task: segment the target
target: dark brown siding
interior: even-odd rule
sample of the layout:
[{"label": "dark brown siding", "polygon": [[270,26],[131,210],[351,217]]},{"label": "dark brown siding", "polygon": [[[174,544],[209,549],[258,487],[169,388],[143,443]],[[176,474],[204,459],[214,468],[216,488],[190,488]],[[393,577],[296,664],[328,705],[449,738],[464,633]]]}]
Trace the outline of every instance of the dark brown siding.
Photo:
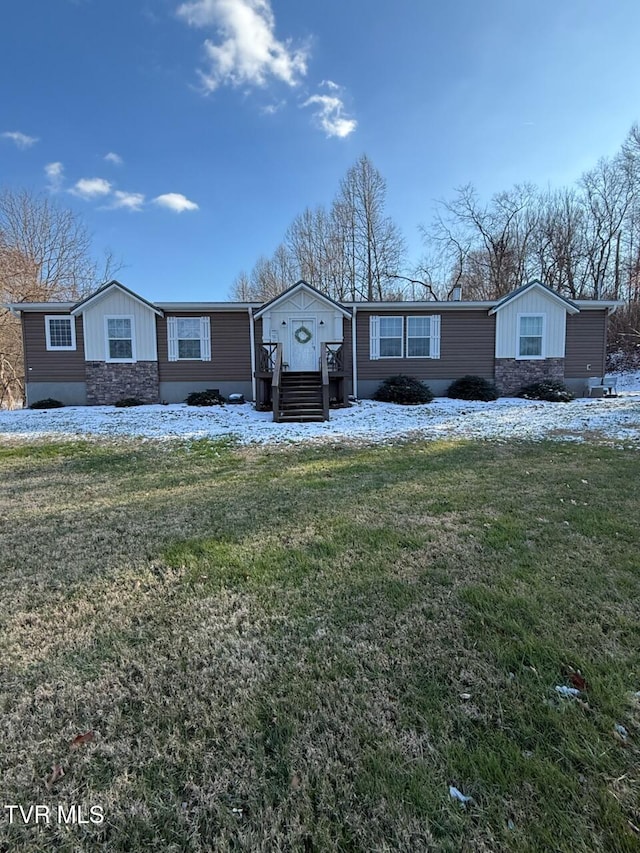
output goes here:
[{"label": "dark brown siding", "polygon": [[50,315],[70,316],[62,312],[50,312],[26,312],[22,314],[22,325],[24,340],[25,364],[25,376],[27,382],[50,382],[61,381],[76,382],[85,380],[85,371],[84,348],[82,318],[75,318],[76,338],[76,351],[46,351],[45,316]]},{"label": "dark brown siding", "polygon": [[[565,378],[585,378],[591,376],[603,375],[605,371],[607,323],[608,314],[606,310],[588,310],[572,316],[567,316],[566,329]],[[591,367],[587,368],[588,363]]]},{"label": "dark brown siding", "polygon": [[188,312],[172,312],[171,316],[195,317],[206,316],[210,317],[211,337],[211,361],[168,361],[167,334],[166,318],[157,318],[159,377],[160,382],[176,381],[251,381],[251,373],[249,318],[247,312],[225,311],[216,313]]},{"label": "dark brown siding", "polygon": [[494,374],[495,336],[495,316],[489,316],[486,310],[457,310],[439,312],[435,305],[424,311],[400,309],[396,312],[381,312],[379,316],[425,316],[441,313],[440,359],[427,359],[411,358],[370,360],[369,355],[369,317],[376,314],[375,309],[357,312],[357,343],[358,377],[363,380],[382,379],[398,373],[406,373],[420,379],[452,379],[468,374],[492,378]]}]

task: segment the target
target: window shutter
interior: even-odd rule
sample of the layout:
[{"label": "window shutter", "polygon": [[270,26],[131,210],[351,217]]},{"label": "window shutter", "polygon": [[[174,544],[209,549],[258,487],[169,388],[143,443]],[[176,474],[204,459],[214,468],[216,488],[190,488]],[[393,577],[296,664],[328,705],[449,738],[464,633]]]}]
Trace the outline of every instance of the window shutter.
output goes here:
[{"label": "window shutter", "polygon": [[167,317],[167,331],[168,353],[168,361],[178,361],[178,348],[177,327],[178,317]]},{"label": "window shutter", "polygon": [[210,325],[210,317],[200,317],[201,331],[201,360],[206,361],[211,361],[211,348]]},{"label": "window shutter", "polygon": [[378,316],[370,316],[370,360],[376,360],[380,358],[380,325]]},{"label": "window shutter", "polygon": [[434,315],[430,317],[430,357],[438,359],[440,358],[440,335],[441,317],[438,315]]}]

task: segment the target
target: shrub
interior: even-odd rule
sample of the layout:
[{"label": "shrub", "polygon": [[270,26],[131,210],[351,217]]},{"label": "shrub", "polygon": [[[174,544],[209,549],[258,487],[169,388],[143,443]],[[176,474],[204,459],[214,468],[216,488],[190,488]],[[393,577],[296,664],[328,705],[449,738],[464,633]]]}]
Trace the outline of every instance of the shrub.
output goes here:
[{"label": "shrub", "polygon": [[396,375],[386,379],[376,391],[373,398],[378,401],[395,403],[405,405],[428,403],[432,401],[434,396],[430,388],[419,380],[413,377],[402,375]]},{"label": "shrub", "polygon": [[574,395],[569,390],[564,383],[558,380],[549,379],[545,379],[540,381],[529,384],[520,389],[516,396],[521,398],[554,402],[568,402],[574,399]]},{"label": "shrub", "polygon": [[51,398],[45,398],[35,402],[30,405],[29,409],[49,409],[60,408],[65,407],[63,403],[55,399]]},{"label": "shrub", "polygon": [[482,401],[486,402],[498,399],[499,394],[495,385],[491,382],[479,376],[467,375],[454,381],[449,387],[446,394],[450,398],[471,401]]},{"label": "shrub", "polygon": [[115,407],[121,408],[139,406],[144,405],[143,401],[136,397],[128,397],[117,400],[114,404]]},{"label": "shrub", "polygon": [[206,406],[221,405],[225,403],[225,399],[220,393],[218,389],[208,389],[204,391],[194,392],[190,393],[186,399],[187,405],[194,406]]}]

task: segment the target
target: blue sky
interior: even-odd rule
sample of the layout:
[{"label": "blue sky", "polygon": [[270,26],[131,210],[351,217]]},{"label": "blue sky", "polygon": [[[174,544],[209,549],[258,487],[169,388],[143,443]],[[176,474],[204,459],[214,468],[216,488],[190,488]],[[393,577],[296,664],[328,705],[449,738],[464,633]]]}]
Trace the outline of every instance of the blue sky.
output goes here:
[{"label": "blue sky", "polygon": [[329,204],[346,169],[365,152],[388,181],[388,210],[402,229],[414,260],[421,254],[417,225],[431,221],[435,199],[450,196],[454,187],[472,181],[484,196],[522,181],[556,185],[572,181],[602,155],[613,154],[640,113],[640,64],[637,59],[640,2],[628,0],[605,4],[597,0],[525,3],[518,0],[452,0],[447,4],[415,0],[324,0],[320,3],[273,0],[6,0],[0,13],[0,185],[49,192],[82,215],[94,237],[97,253],[107,246],[126,263],[118,278],[150,299],[226,299],[236,274],[276,248],[292,218],[307,206]]}]

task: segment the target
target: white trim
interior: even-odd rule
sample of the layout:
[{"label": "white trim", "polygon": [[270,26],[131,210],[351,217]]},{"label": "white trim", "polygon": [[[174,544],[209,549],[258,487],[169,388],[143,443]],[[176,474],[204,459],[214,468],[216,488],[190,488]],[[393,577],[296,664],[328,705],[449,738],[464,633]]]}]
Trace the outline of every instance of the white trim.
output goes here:
[{"label": "white trim", "polygon": [[129,297],[147,309],[159,316],[164,316],[164,312],[154,304],[149,302],[124,286],[115,281],[104,287],[98,289],[95,293],[77,303],[71,312],[74,316],[85,311],[88,306],[105,297],[115,289],[119,290],[122,294]]},{"label": "white trim", "polygon": [[433,359],[440,359],[441,327],[441,319],[440,315],[432,315],[431,320],[431,328],[430,357]]},{"label": "white trim", "polygon": [[299,291],[303,290],[320,301],[330,305],[333,310],[339,310],[345,317],[350,317],[352,314],[339,303],[323,294],[305,282],[301,280],[265,304],[254,315],[255,319],[261,318],[264,312],[273,310],[280,302],[285,301]]},{"label": "white trim", "polygon": [[[167,315],[167,360],[171,362],[188,362],[211,361],[211,343],[210,320],[209,316],[186,316]],[[199,322],[199,338],[179,338],[178,333],[178,325],[180,320],[191,320]],[[179,344],[180,340],[198,340],[200,344],[200,355],[197,357],[180,357],[179,352]]]},{"label": "white trim", "polygon": [[167,316],[166,320],[167,336],[167,360],[170,362],[178,361],[178,350],[177,327],[177,317],[173,316]]},{"label": "white trim", "polygon": [[251,307],[248,307],[250,342],[250,353],[251,371],[252,391],[253,401],[256,401],[257,390],[256,369],[255,335],[254,321]]},{"label": "white trim", "polygon": [[[45,327],[46,349],[48,351],[76,351],[76,339],[75,318],[70,315],[56,314],[58,315],[45,315]],[[62,319],[68,319],[70,323],[71,339],[71,346],[53,346],[51,343],[50,328],[49,321],[53,319],[59,320]]]},{"label": "white trim", "polygon": [[369,320],[369,360],[377,360],[380,358],[379,351],[379,317],[376,315],[370,315]]},{"label": "white trim", "polygon": [[[547,317],[546,313],[540,312],[525,312],[516,314],[516,333],[515,360],[544,360],[546,357],[546,337]],[[528,317],[540,317],[542,320],[542,332],[540,336],[522,336],[520,332],[521,323],[521,319]],[[521,337],[541,337],[541,354],[537,356],[525,355],[520,355],[520,341]]]},{"label": "white trim", "polygon": [[[385,336],[384,338],[388,340],[398,340],[399,337],[401,344],[401,354],[397,356],[384,356],[380,354],[380,341],[383,336],[379,333],[379,324],[378,327],[378,359],[392,360],[396,360],[405,358],[405,333],[406,325],[404,321],[405,317],[402,315],[394,315],[383,318],[386,319],[398,319],[401,321],[402,327],[400,336]],[[381,318],[377,318],[378,323]]]},{"label": "white trim", "polygon": [[[137,363],[136,353],[135,328],[135,319],[134,315],[104,315],[105,346],[105,362],[110,363]],[[121,320],[126,319],[130,320],[131,326],[131,341],[132,357],[124,359],[115,359],[110,357],[108,325],[108,320]]]},{"label": "white trim", "polygon": [[[406,359],[440,359],[440,315],[408,315],[406,318],[405,330],[406,342]],[[429,355],[409,355],[409,337],[416,339],[429,338]],[[428,336],[409,335],[409,321],[413,319],[429,319],[430,323]]]},{"label": "white trim", "polygon": [[357,349],[356,330],[357,326],[356,321],[356,316],[357,308],[354,308],[351,321],[352,325],[352,394],[357,399],[358,378],[357,367]]},{"label": "white trim", "polygon": [[545,296],[561,304],[564,308],[566,312],[573,315],[579,313],[580,309],[576,304],[545,286],[540,282],[534,281],[526,285],[518,292],[514,291],[501,299],[489,312],[490,315],[494,314],[521,298],[535,289],[539,291]]},{"label": "white trim", "polygon": [[211,338],[210,319],[207,315],[200,317],[200,333],[201,355],[201,361],[211,361]]}]

